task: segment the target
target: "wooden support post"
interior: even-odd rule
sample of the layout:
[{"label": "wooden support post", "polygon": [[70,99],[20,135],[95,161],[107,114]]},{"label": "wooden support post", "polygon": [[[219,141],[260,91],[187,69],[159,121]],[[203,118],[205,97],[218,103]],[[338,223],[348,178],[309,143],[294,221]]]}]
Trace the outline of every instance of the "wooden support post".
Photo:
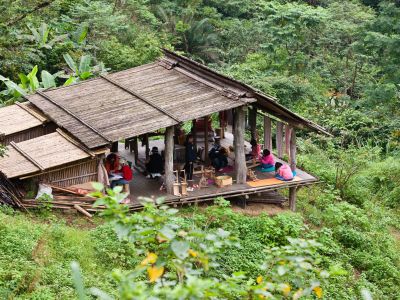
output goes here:
[{"label": "wooden support post", "polygon": [[285,132],[284,138],[285,140],[285,153],[289,158],[290,156],[290,146],[291,134],[291,130],[292,128],[288,125],[287,124],[284,126]]},{"label": "wooden support post", "polygon": [[119,148],[118,141],[114,142],[113,141],[111,148],[111,150],[110,151],[115,153],[118,152],[119,149],[117,148]]},{"label": "wooden support post", "polygon": [[253,108],[249,108],[249,123],[251,135],[251,139],[253,139],[257,140],[257,108],[255,107],[251,107]]},{"label": "wooden support post", "polygon": [[296,209],[296,199],[297,187],[290,187],[289,190],[289,204],[290,210],[295,211]]},{"label": "wooden support post", "polygon": [[269,150],[272,151],[272,127],[271,120],[269,117],[265,116],[264,117],[264,148]]},{"label": "wooden support post", "polygon": [[291,127],[290,147],[290,166],[293,172],[294,171],[296,170],[296,151],[297,153],[296,145],[296,136],[295,129]]},{"label": "wooden support post", "polygon": [[277,154],[278,158],[282,158],[283,156],[283,123],[281,122],[277,122],[276,139]]},{"label": "wooden support post", "polygon": [[173,139],[174,135],[174,126],[171,126],[166,128],[165,135],[165,183],[166,189],[168,194],[173,194],[174,173],[173,167],[173,163],[174,141]]},{"label": "wooden support post", "polygon": [[145,141],[145,155],[147,161],[149,158],[150,153],[149,142],[149,135],[147,134],[146,133],[144,137]]},{"label": "wooden support post", "polygon": [[133,141],[133,150],[134,154],[135,166],[137,166],[139,156],[138,143],[138,137],[135,137]]},{"label": "wooden support post", "polygon": [[242,184],[246,183],[247,170],[246,163],[244,146],[245,126],[245,122],[246,108],[244,106],[236,108],[235,113],[235,131],[234,129],[235,134],[234,141],[235,161],[236,181],[238,184]]},{"label": "wooden support post", "polygon": [[209,132],[208,128],[209,116],[205,116],[207,117],[204,117],[204,144],[205,164],[207,167],[210,163],[209,156],[208,157],[209,149],[209,143],[208,136]]},{"label": "wooden support post", "polygon": [[196,123],[196,119],[195,119],[193,120],[192,121],[192,131],[193,139],[193,143],[195,147],[196,150],[197,148],[197,134]]}]

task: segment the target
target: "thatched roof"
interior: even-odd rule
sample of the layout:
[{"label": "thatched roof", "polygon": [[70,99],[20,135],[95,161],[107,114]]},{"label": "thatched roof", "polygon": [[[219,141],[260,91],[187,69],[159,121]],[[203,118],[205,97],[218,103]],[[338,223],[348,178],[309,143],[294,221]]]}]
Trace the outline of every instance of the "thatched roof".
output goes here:
[{"label": "thatched roof", "polygon": [[39,126],[46,122],[46,118],[35,108],[29,103],[18,103],[13,105],[0,108],[0,136],[2,135],[6,136],[32,128]]},{"label": "thatched roof", "polygon": [[89,151],[85,149],[72,139],[60,130],[57,131],[57,132],[41,136],[40,137],[17,143],[12,142],[7,148],[6,156],[0,159],[0,170],[9,178],[19,177],[23,175],[33,174],[47,171],[56,167],[85,159],[95,155]]},{"label": "thatched roof", "polygon": [[50,119],[60,127],[65,129],[90,149],[94,149],[122,139],[136,136],[190,120],[251,103],[255,103],[259,107],[269,113],[297,127],[310,129],[319,132],[326,133],[323,128],[299,116],[277,103],[274,98],[263,94],[246,85],[217,73],[195,62],[164,49],[165,57],[156,62],[82,82],[70,86],[51,89],[28,96],[27,99],[36,106]]}]

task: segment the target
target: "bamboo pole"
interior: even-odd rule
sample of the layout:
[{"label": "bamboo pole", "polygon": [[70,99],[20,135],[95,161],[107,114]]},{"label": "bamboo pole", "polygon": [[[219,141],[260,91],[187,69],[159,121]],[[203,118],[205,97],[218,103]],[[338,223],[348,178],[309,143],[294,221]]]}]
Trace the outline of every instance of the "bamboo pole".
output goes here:
[{"label": "bamboo pole", "polygon": [[249,123],[251,135],[251,138],[257,140],[257,108],[255,107],[249,107]]},{"label": "bamboo pole", "polygon": [[205,164],[207,167],[210,163],[209,156],[208,157],[209,149],[209,144],[208,135],[209,133],[208,128],[209,116],[205,116],[207,117],[204,117],[204,121],[205,125],[204,130],[204,135],[205,155]]},{"label": "bamboo pole", "polygon": [[291,128],[290,147],[290,166],[293,172],[294,171],[296,170],[296,155],[297,151],[296,140],[296,133],[294,128]]}]

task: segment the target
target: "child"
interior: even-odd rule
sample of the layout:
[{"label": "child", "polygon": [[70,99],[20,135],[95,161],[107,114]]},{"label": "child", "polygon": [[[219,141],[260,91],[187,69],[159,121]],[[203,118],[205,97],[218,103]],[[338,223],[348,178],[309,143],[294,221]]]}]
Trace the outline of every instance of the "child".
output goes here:
[{"label": "child", "polygon": [[260,160],[262,169],[270,169],[274,167],[275,163],[274,157],[273,156],[268,149],[264,149],[263,152],[263,154]]},{"label": "child", "polygon": [[250,141],[251,147],[251,152],[247,154],[246,155],[246,160],[256,160],[260,158],[261,154],[261,147],[254,138]]},{"label": "child", "polygon": [[153,147],[151,151],[153,153],[149,156],[149,160],[145,163],[147,174],[148,172],[147,178],[152,178],[161,177],[161,173],[163,173],[164,167],[163,159],[161,155],[160,155],[158,151],[158,147]]},{"label": "child", "polygon": [[294,176],[294,175],[291,169],[288,165],[280,163],[281,162],[276,162],[275,165],[275,177],[280,180],[286,181],[290,181],[293,180]]}]

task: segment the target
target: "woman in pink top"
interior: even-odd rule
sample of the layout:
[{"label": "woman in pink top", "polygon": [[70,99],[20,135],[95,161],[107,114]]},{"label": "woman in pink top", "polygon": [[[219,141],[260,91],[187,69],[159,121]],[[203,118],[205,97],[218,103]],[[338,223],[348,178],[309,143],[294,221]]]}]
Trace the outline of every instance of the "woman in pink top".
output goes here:
[{"label": "woman in pink top", "polygon": [[293,180],[294,176],[292,171],[290,167],[288,165],[280,163],[281,162],[276,162],[275,165],[275,169],[276,175],[274,176],[278,179],[286,181],[290,181]]},{"label": "woman in pink top", "polygon": [[268,149],[264,149],[263,152],[263,154],[260,160],[262,169],[268,169],[274,167],[275,163],[274,157],[273,156]]}]

